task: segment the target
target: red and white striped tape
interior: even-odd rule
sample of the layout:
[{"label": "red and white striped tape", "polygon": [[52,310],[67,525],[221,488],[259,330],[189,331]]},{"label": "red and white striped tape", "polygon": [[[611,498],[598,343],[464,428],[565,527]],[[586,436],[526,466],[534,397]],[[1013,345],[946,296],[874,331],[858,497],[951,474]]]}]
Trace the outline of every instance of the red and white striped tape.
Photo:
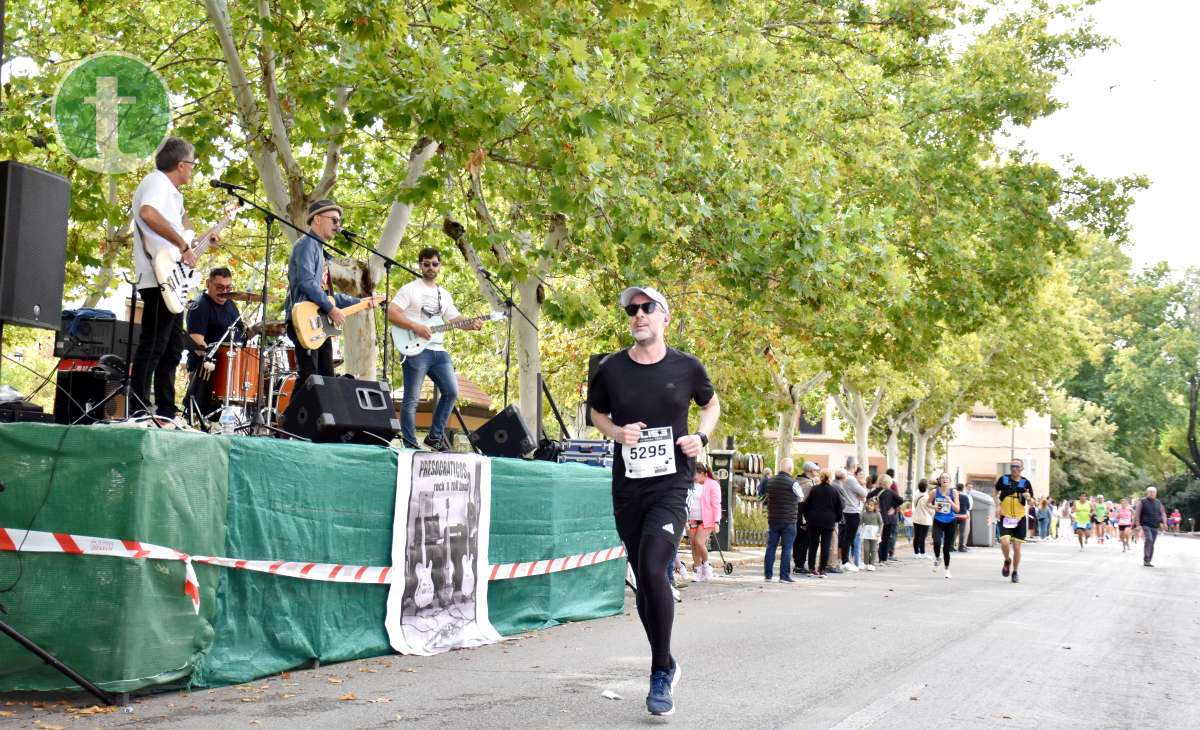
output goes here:
[{"label": "red and white striped tape", "polygon": [[547,574],[591,565],[623,557],[627,554],[623,545],[619,545],[607,549],[565,557],[526,562],[494,565],[490,567],[489,580],[493,581]]},{"label": "red and white striped tape", "polygon": [[[191,555],[169,548],[133,541],[0,527],[0,551],[38,552],[181,561],[186,565],[184,592],[192,601],[194,613],[199,613],[199,583],[192,564],[199,563],[234,569],[240,569],[316,581],[374,584],[389,584],[396,581],[395,572],[389,567],[265,560],[244,560],[221,557]],[[489,566],[488,580],[504,580],[564,571],[625,557],[623,544],[609,548],[560,558]]]}]

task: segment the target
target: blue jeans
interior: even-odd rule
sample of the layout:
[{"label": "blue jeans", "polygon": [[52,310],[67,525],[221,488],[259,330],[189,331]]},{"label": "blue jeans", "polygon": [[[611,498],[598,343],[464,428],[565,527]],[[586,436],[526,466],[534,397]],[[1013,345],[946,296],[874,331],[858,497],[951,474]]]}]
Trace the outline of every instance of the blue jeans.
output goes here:
[{"label": "blue jeans", "polygon": [[861,549],[862,541],[860,532],[856,532],[853,539],[851,547],[852,559],[853,564],[857,566],[861,564]]},{"label": "blue jeans", "polygon": [[790,561],[797,528],[794,523],[780,527],[769,527],[767,546],[764,561],[764,576],[768,579],[772,578],[775,559],[775,551],[778,546],[782,546],[782,552],[780,566],[780,579],[790,578]]},{"label": "blue jeans", "polygon": [[401,425],[402,437],[406,446],[416,449],[415,419],[417,404],[425,375],[429,376],[439,392],[439,399],[433,415],[429,435],[430,441],[438,441],[443,437],[445,425],[456,403],[458,396],[457,382],[449,354],[444,351],[427,349],[418,355],[406,358],[403,364],[403,395],[401,407]]}]

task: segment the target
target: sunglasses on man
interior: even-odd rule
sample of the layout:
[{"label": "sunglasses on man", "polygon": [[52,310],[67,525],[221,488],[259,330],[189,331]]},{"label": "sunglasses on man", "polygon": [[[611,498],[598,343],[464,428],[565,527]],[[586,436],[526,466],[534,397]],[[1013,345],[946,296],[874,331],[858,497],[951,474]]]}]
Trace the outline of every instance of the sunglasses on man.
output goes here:
[{"label": "sunglasses on man", "polygon": [[649,301],[638,304],[630,304],[625,306],[624,309],[628,316],[636,316],[639,310],[639,309],[646,314],[652,314],[658,309],[658,303],[654,301]]}]

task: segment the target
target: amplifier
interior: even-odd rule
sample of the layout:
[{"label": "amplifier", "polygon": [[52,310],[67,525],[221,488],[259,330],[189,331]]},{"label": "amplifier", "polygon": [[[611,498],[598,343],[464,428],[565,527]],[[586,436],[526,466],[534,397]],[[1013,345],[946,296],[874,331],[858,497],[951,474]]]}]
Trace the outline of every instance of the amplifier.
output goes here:
[{"label": "amplifier", "polygon": [[[64,317],[61,328],[55,335],[54,357],[95,360],[106,354],[115,354],[124,359],[129,338],[129,322],[112,319],[91,319],[81,318],[76,321],[71,318]],[[131,354],[136,352],[141,325],[135,324],[133,328],[133,340]]]},{"label": "amplifier", "polygon": [[107,401],[102,409],[92,407],[121,387],[121,382],[108,380],[104,372],[97,370],[81,371],[58,371],[57,376],[57,388],[54,410],[54,422],[65,425],[76,424],[89,424],[114,418],[124,413],[124,400],[123,395],[114,396]]}]

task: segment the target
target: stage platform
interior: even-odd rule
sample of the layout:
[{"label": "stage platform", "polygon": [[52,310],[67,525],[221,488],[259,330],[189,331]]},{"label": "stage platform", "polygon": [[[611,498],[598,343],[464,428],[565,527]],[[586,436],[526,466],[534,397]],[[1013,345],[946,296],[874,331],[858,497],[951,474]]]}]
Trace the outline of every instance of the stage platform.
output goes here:
[{"label": "stage platform", "polygon": [[[322,444],[100,425],[70,427],[36,424],[0,424],[0,526],[152,543],[198,556],[389,566],[396,495],[396,453],[383,447]],[[384,624],[388,586],[322,582],[195,564],[200,586],[200,615],[182,595],[185,564],[173,561],[0,551],[0,592],[9,624],[109,691],[128,692],[160,684],[220,685],[247,681],[317,661],[328,663],[391,653]],[[513,563],[573,555],[619,545],[612,518],[609,471],[585,465],[493,459],[489,563]],[[560,572],[489,583],[491,623],[503,635],[619,613],[623,608],[625,560],[612,560]],[[0,690],[63,690],[70,682],[0,634]]]}]

